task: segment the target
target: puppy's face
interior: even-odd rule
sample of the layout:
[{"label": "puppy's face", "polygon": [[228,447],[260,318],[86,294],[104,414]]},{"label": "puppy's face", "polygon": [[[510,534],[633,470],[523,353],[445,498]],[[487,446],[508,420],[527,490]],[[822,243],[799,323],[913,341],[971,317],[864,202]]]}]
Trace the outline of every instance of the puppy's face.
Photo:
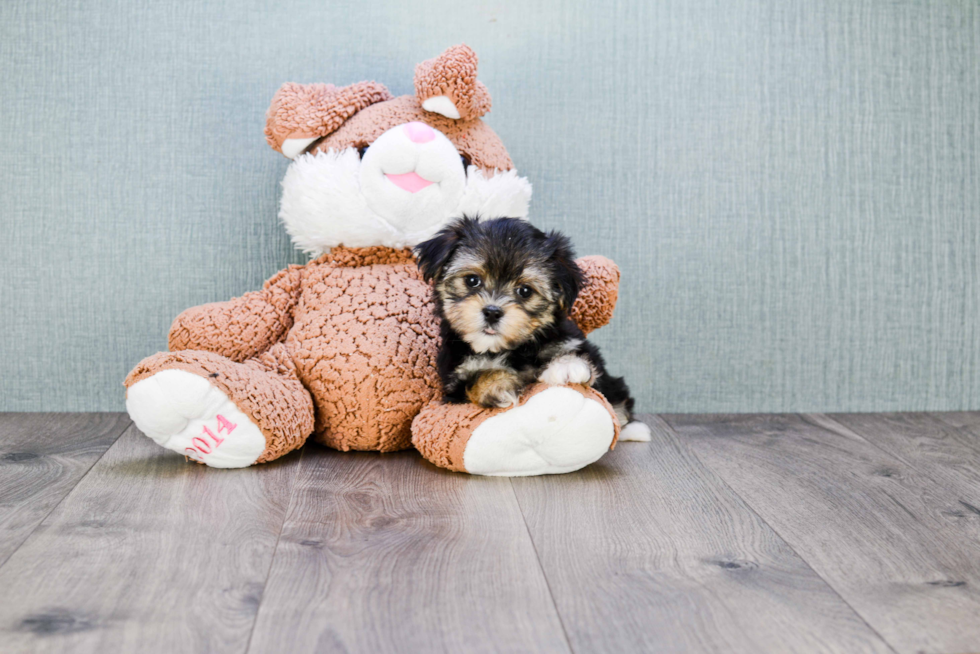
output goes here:
[{"label": "puppy's face", "polygon": [[448,264],[445,276],[436,286],[436,291],[441,299],[445,318],[476,352],[496,352],[512,349],[531,339],[538,330],[553,323],[556,308],[552,291],[553,283],[548,270],[526,252],[513,252],[503,260],[499,257],[492,257],[479,242],[460,248]]},{"label": "puppy's face", "polygon": [[[453,225],[431,241],[418,246],[419,263],[426,275],[436,278],[435,290],[441,304],[444,317],[458,334],[477,352],[498,352],[512,349],[532,339],[537,332],[552,324],[572,303],[578,287],[577,268],[570,259],[571,253],[563,236],[546,234],[522,221],[509,219],[480,222],[465,220]],[[445,253],[436,270],[431,267],[434,241]]]}]

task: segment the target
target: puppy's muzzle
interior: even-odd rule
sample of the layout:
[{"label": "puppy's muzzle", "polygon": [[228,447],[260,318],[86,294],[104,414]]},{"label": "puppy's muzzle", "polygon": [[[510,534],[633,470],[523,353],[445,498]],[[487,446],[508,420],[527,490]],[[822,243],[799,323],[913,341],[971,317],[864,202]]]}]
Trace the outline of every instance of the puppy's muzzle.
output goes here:
[{"label": "puppy's muzzle", "polygon": [[483,307],[482,312],[487,325],[491,327],[499,321],[503,315],[503,310],[499,307],[495,305],[490,305]]}]

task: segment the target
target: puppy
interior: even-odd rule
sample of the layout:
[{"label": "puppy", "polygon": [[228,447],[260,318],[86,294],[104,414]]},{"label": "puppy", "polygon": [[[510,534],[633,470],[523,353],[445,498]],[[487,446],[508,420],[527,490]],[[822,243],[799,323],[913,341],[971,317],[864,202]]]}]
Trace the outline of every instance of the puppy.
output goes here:
[{"label": "puppy", "polygon": [[462,217],[446,227],[433,238],[415,247],[418,265],[426,281],[434,281],[436,308],[441,321],[442,344],[437,360],[446,401],[457,403],[470,401],[485,407],[508,407],[516,404],[524,388],[538,380],[554,386],[575,383],[593,385],[613,405],[624,439],[649,440],[649,429],[642,423],[631,421],[634,401],[623,378],[608,376],[602,355],[567,316],[582,285],[582,274],[576,263],[568,238],[556,232],[545,233],[520,219],[505,218],[482,221]]}]

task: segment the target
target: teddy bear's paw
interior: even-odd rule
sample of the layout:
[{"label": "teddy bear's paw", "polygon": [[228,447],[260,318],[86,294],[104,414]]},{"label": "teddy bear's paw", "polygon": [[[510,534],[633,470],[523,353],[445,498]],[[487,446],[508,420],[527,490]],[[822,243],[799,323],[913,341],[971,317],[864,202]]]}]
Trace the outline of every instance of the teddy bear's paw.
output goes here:
[{"label": "teddy bear's paw", "polygon": [[260,429],[220,390],[198,375],[178,369],[167,369],[141,380],[127,390],[126,408],[137,427],[161,446],[216,468],[239,468],[253,465],[266,448],[266,440]]},{"label": "teddy bear's paw", "polygon": [[534,395],[525,404],[485,420],[474,430],[466,446],[463,458],[465,469],[472,474],[499,476],[524,476],[567,473],[584,467],[597,460],[609,450],[614,434],[613,418],[604,406],[597,401],[567,387],[552,387]]}]

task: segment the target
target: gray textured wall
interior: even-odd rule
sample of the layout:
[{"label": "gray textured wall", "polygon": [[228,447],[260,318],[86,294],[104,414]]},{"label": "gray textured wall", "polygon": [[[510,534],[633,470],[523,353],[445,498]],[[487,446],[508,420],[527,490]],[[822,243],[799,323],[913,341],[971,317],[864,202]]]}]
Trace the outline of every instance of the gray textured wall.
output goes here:
[{"label": "gray textured wall", "polygon": [[620,307],[612,324],[595,335],[615,369],[627,373],[643,410],[710,411],[940,409],[980,408],[980,330],[977,325],[980,230],[980,14],[976,0],[669,0],[654,2],[443,1],[329,2],[24,2],[5,0],[0,6],[0,410],[115,410],[123,407],[121,379],[140,358],[165,347],[167,325],[185,307],[250,291],[287,263],[300,261],[276,219],[278,184],[287,162],[265,145],[262,133],[267,102],[282,81],[383,81],[395,93],[409,93],[414,64],[464,40],[481,55],[480,76],[495,98],[488,121],[506,142],[518,167],[536,185],[531,214],[539,225],[566,229],[583,252],[611,255],[625,271]]}]

